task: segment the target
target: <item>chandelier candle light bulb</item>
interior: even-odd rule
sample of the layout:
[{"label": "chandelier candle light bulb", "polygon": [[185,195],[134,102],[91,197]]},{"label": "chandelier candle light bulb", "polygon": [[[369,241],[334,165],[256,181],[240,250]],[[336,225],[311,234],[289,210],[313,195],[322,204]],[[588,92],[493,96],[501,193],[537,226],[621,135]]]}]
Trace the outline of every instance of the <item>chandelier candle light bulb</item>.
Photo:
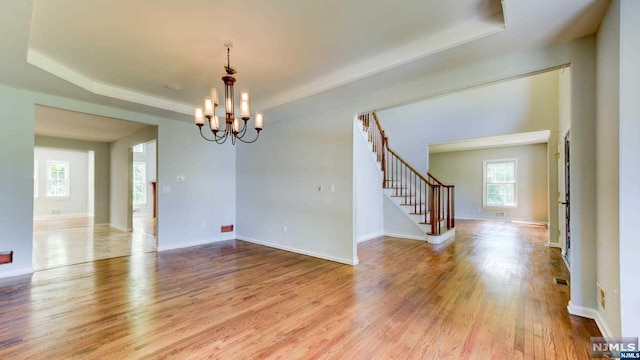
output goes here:
[{"label": "chandelier candle light bulb", "polygon": [[[240,99],[240,118],[234,117],[234,87],[236,70],[230,66],[230,49],[233,43],[229,42],[225,44],[227,48],[227,64],[224,68],[227,74],[221,78],[225,86],[224,97],[225,114],[224,123],[224,127],[222,130],[220,120],[215,114],[216,109],[219,105],[219,100],[217,90],[213,88],[209,96],[204,98],[204,106],[194,108],[194,116],[195,124],[199,129],[200,134],[205,140],[222,144],[230,137],[233,145],[237,140],[247,143],[252,143],[257,140],[264,125],[263,113],[256,113],[255,118],[255,125],[256,135],[254,139],[250,140],[243,139],[247,132],[248,126],[247,122],[250,120],[250,108],[249,93],[246,89],[241,90]],[[209,121],[209,125],[210,129],[213,134],[213,138],[207,138],[203,133],[203,128],[205,121]]]},{"label": "chandelier candle light bulb", "polygon": [[199,107],[196,107],[194,110],[195,121],[196,125],[200,127],[204,125],[203,109]]},{"label": "chandelier candle light bulb", "polygon": [[242,90],[241,93],[241,116],[243,120],[247,120],[250,118],[249,101],[249,94],[247,90]]},{"label": "chandelier candle light bulb", "polygon": [[219,97],[218,99],[217,89],[213,88],[211,91],[211,98],[213,102],[215,108],[216,107],[219,105]]},{"label": "chandelier candle light bulb", "polygon": [[210,119],[211,116],[214,115],[214,107],[212,99],[210,97],[206,97],[204,100],[204,115],[208,118]]},{"label": "chandelier candle light bulb", "polygon": [[255,129],[258,131],[262,130],[263,126],[263,114],[261,113],[256,113],[255,118]]},{"label": "chandelier candle light bulb", "polygon": [[210,119],[210,127],[214,134],[218,131],[219,131],[219,119],[217,115],[214,115],[212,119]]}]

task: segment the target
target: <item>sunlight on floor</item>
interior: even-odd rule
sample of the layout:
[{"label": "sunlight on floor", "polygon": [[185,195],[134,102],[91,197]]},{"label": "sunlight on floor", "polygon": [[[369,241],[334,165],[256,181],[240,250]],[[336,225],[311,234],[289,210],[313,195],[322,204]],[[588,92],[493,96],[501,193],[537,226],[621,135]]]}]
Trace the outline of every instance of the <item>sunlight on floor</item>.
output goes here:
[{"label": "sunlight on floor", "polygon": [[155,234],[155,219],[148,217],[134,217],[134,232],[127,232],[103,225],[95,226],[90,218],[63,219],[49,220],[34,220],[33,263],[34,270],[39,270],[68,265],[147,252],[152,252],[157,250]]}]

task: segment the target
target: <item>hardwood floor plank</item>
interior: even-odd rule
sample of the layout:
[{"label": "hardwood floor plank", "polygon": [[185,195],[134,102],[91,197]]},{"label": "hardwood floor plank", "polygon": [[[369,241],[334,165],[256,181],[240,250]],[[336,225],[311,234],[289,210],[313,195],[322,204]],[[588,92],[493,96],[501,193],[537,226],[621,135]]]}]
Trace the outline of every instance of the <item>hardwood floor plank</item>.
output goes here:
[{"label": "hardwood floor plank", "polygon": [[437,247],[424,242],[386,237],[358,244],[360,265],[354,267],[238,241],[224,242],[159,253],[144,253],[39,271],[30,276],[0,279],[0,359],[92,359],[113,358],[156,359],[161,358],[276,359],[588,359],[589,336],[601,336],[593,321],[569,315],[565,309],[569,298],[568,287],[554,284],[552,276],[569,277],[557,249],[545,247],[547,229],[504,223],[459,221],[455,241]]}]

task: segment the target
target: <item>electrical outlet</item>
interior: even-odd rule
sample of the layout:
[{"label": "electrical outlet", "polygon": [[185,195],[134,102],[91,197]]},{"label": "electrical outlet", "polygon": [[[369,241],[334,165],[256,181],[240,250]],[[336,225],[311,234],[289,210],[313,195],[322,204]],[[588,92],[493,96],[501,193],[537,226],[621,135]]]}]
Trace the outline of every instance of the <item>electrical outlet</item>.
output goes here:
[{"label": "electrical outlet", "polygon": [[185,176],[183,175],[179,175],[176,177],[176,181],[179,182],[184,182],[185,180]]},{"label": "electrical outlet", "polygon": [[335,186],[336,185],[332,184],[330,186],[330,193],[335,193]]},{"label": "electrical outlet", "polygon": [[283,234],[287,234],[288,233],[288,229],[287,226],[283,226],[283,230],[282,228]]},{"label": "electrical outlet", "polygon": [[170,193],[171,191],[171,190],[170,186],[166,185],[162,187],[163,193]]}]

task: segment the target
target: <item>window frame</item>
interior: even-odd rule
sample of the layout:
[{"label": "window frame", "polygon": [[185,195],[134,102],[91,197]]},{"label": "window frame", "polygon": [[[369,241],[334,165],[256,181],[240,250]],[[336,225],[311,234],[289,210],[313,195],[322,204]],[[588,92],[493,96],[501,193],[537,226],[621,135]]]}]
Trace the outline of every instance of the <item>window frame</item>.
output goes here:
[{"label": "window frame", "polygon": [[[516,208],[518,205],[518,175],[517,177],[518,169],[518,163],[517,159],[498,159],[494,160],[483,160],[483,208]],[[488,204],[487,197],[488,193],[487,188],[489,184],[509,184],[513,183],[513,194],[514,204]],[[493,182],[489,183],[487,177],[488,175],[487,166],[493,164],[500,164],[502,163],[513,163],[514,170],[513,171],[513,182]]]},{"label": "window frame", "polygon": [[[132,199],[132,204],[138,206],[142,205],[146,205],[148,201],[147,196],[147,163],[144,161],[133,161],[133,178],[132,195],[131,193]],[[136,182],[135,169],[137,165],[142,165],[143,169],[143,178],[141,182],[142,186],[142,198],[143,198],[142,202],[136,202],[135,197],[135,187],[138,182]]]},{"label": "window frame", "polygon": [[[70,197],[70,161],[47,160],[46,165],[47,163],[46,174],[47,178],[46,185],[46,197],[56,199],[65,199]],[[65,185],[65,194],[52,194],[51,192],[52,188],[51,183],[51,166],[55,164],[61,165],[65,167]]]},{"label": "window frame", "polygon": [[132,146],[132,151],[133,153],[137,153],[144,154],[146,149],[145,143],[141,143]]}]

